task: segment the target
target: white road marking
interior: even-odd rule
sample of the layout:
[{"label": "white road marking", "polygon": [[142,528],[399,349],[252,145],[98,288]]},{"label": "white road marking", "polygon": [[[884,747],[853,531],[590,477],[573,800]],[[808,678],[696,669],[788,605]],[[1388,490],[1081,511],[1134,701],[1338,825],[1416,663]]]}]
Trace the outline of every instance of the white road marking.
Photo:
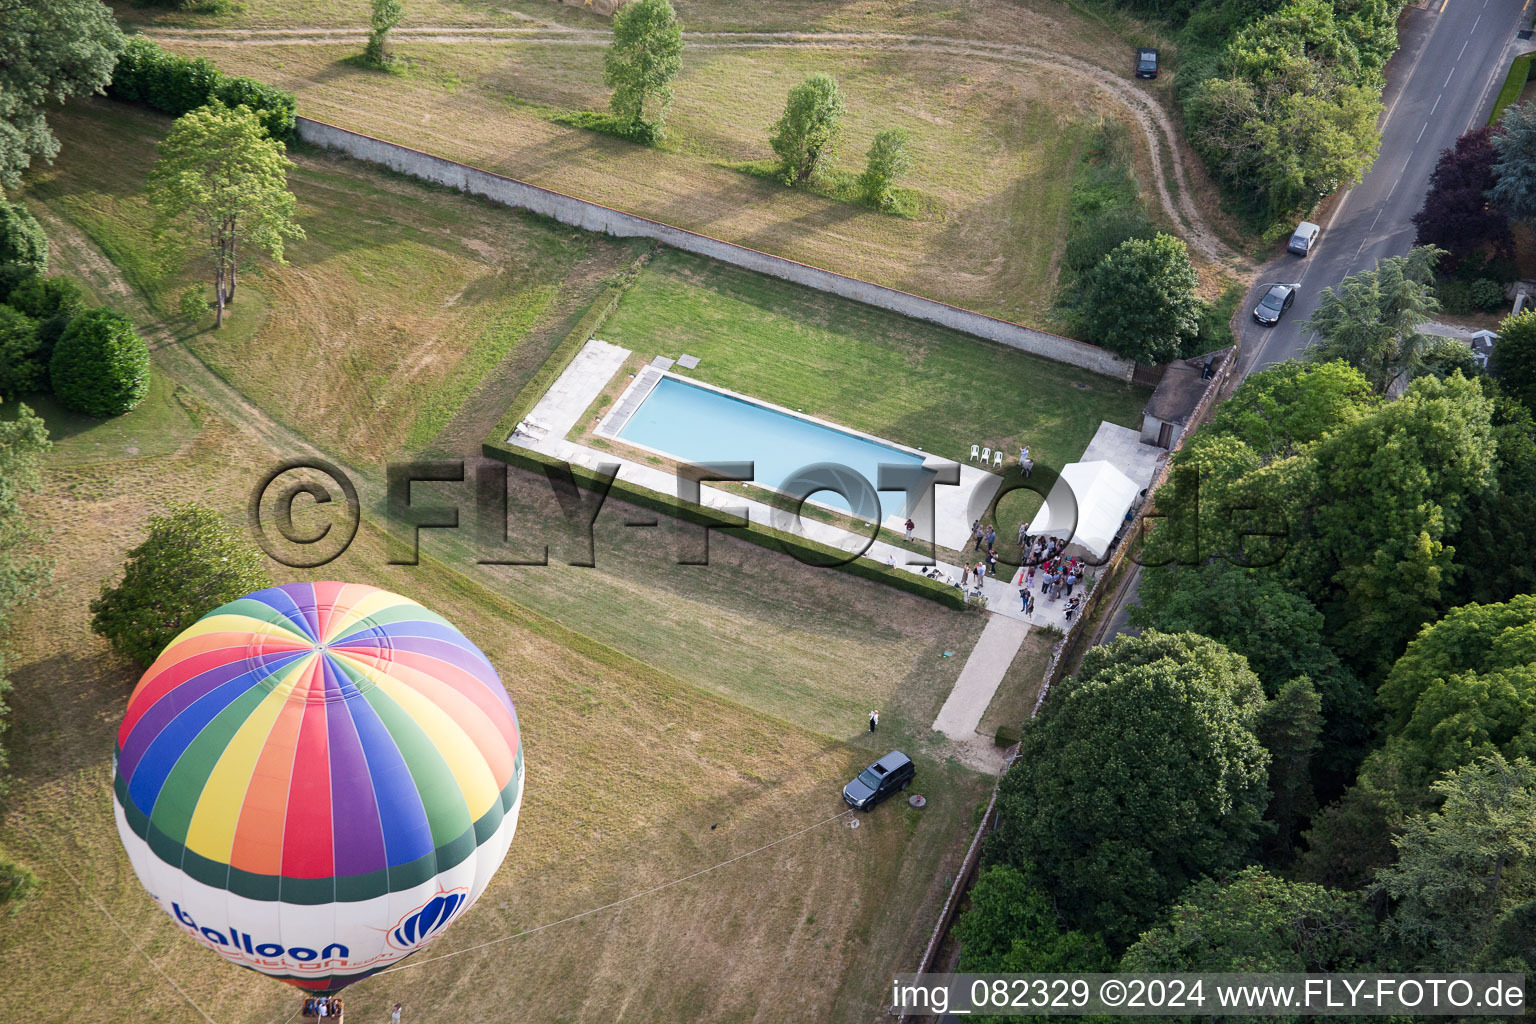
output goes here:
[{"label": "white road marking", "polygon": [[1462,58],[1469,44],[1470,40],[1465,41],[1462,48],[1458,55],[1458,61]]},{"label": "white road marking", "polygon": [[1474,22],[1474,25],[1473,25],[1471,30],[1468,31],[1475,31],[1477,25],[1480,20],[1481,15],[1479,14]]},{"label": "white road marking", "polygon": [[1453,76],[1455,68],[1452,68],[1450,73],[1449,73],[1445,82],[1442,87],[1448,86],[1449,82]]},{"label": "white road marking", "polygon": [[1423,136],[1427,130],[1428,124],[1427,121],[1422,128],[1416,140],[1416,145],[1421,141]]},{"label": "white road marking", "polygon": [[1438,104],[1443,97],[1443,93],[1438,95],[1434,104],[1430,112],[1430,117],[1433,117],[1434,113],[1438,106]]}]

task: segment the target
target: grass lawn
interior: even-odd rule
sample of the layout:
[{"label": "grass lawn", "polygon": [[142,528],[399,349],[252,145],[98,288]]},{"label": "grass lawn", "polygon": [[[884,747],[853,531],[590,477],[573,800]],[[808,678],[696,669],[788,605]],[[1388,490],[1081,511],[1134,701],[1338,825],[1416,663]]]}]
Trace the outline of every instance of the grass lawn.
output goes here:
[{"label": "grass lawn", "polygon": [[[395,50],[410,63],[406,74],[387,75],[345,62],[357,48],[346,44],[284,45],[167,39],[172,51],[209,57],[231,73],[248,74],[297,93],[301,111],[310,116],[703,233],[1031,325],[1053,328],[1050,306],[1074,169],[1092,125],[1121,111],[1091,87],[1065,87],[1045,69],[959,54],[698,44],[686,50],[664,149],[651,149],[551,121],[559,111],[606,108],[601,46],[511,41],[436,43],[400,39]],[[772,158],[766,135],[790,88],[813,72],[834,71],[849,103],[839,167],[857,174],[876,131],[897,125],[911,131],[914,166],[905,184],[921,194],[923,211],[915,220],[893,216],[751,176],[735,165]]]},{"label": "grass lawn", "polygon": [[[323,573],[411,593],[458,623],[494,662],[518,705],[527,744],[528,783],[522,821],[507,862],[476,908],[425,956],[438,955],[564,918],[728,860],[839,813],[838,785],[871,756],[867,748],[815,733],[711,695],[515,606],[442,566],[386,567],[378,533],[366,528],[359,544]],[[881,1007],[886,974],[919,951],[986,787],[979,776],[922,760],[920,780],[931,802],[921,814],[894,803],[866,817],[856,832],[835,821],[734,865],[613,910],[473,954],[353,986],[350,1009],[367,1021],[401,1000],[421,1019],[513,1019],[534,1021],[783,1020],[785,1015],[831,1020],[866,1020]],[[235,426],[214,420],[195,443],[162,458],[52,471],[47,492],[31,503],[57,562],[56,584],[19,618],[8,662],[13,672],[10,792],[0,830],[0,845],[39,874],[43,888],[14,916],[0,920],[0,960],[6,964],[0,1019],[25,1020],[45,998],[79,1021],[186,1021],[193,1012],[129,944],[135,943],[220,1023],[282,1021],[297,1005],[294,990],[223,963],[179,935],[139,888],[119,848],[111,817],[109,785],[112,735],[136,672],[112,660],[88,628],[87,604],[138,536],[145,516],[173,496],[194,496],[237,516],[248,469],[261,455]]]},{"label": "grass lawn", "polygon": [[941,328],[672,250],[653,258],[600,332],[602,337],[645,356],[693,354],[702,360],[691,377],[949,458],[967,459],[971,443],[1002,450],[1012,460],[1026,443],[1037,462],[1059,466],[1078,458],[1101,421],[1137,425],[1150,391]]},{"label": "grass lawn", "polygon": [[199,429],[195,403],[163,375],[155,374],[151,378],[148,394],[139,406],[125,415],[103,420],[73,412],[63,407],[49,394],[36,394],[0,403],[0,419],[15,419],[20,404],[25,404],[43,418],[54,445],[52,459],[55,464],[90,463],[159,455],[175,450],[195,437]]},{"label": "grass lawn", "polygon": [[158,140],[169,129],[170,119],[106,100],[75,104],[54,123],[64,148],[56,162],[28,179],[31,200],[79,227],[111,259],[180,343],[269,412],[330,450],[367,452],[372,461],[404,449],[419,450],[448,425],[483,377],[524,342],[563,317],[566,306],[591,296],[602,275],[622,268],[635,247],[439,189],[431,190],[354,162],[300,152],[290,177],[306,237],[287,246],[288,267],[265,265],[243,277],[223,330],[174,315],[182,291],[195,286],[212,293],[201,277],[205,261],[192,254],[177,268],[149,259],[151,213],[142,194]]},{"label": "grass lawn", "polygon": [[[868,1019],[883,1007],[888,973],[916,959],[987,791],[987,781],[954,763],[930,725],[964,659],[982,619],[716,535],[709,567],[675,565],[666,528],[633,529],[638,513],[610,503],[596,522],[596,569],[573,568],[554,497],[540,477],[513,475],[511,544],[554,549],[549,567],[478,567],[463,535],[428,535],[421,566],[390,566],[371,519],[347,555],[310,576],[370,582],[409,594],[458,622],[494,661],[518,704],[528,746],[528,795],[514,852],[479,906],[432,951],[446,953],[584,911],[727,860],[838,813],[840,783],[893,745],[917,757],[928,810],[884,806],[855,832],[837,821],[714,873],[573,924],[354,987],[353,1011],[368,1020],[399,1000],[426,1019],[458,1015],[538,1021]],[[155,313],[183,284],[143,258],[144,212],[135,195],[148,143],[168,122],[102,102],[53,118],[66,147],[55,165],[35,173],[26,195],[54,238],[54,270],[84,277],[156,339],[157,399],[129,417],[80,429],[49,459],[47,492],[28,502],[58,564],[54,584],[16,620],[9,651],[11,786],[0,820],[0,846],[40,874],[43,890],[14,917],[0,920],[0,1020],[25,1019],[46,998],[82,1021],[183,1021],[193,1013],[130,942],[221,1022],[284,1020],[297,1005],[291,989],[227,966],[178,935],[141,892],[117,844],[108,796],[111,738],[134,677],[88,631],[88,605],[141,536],[145,519],[173,499],[202,501],[241,522],[251,485],[275,462],[310,441],[334,446],[340,462],[377,471],[388,444],[399,445],[453,370],[421,365],[427,349],[464,366],[475,346],[446,313],[433,334],[396,334],[377,322],[440,304],[458,266],[464,297],[489,318],[538,285],[530,264],[573,267],[523,340],[471,385],[463,407],[503,408],[594,293],[633,257],[631,246],[583,237],[585,257],[539,247],[567,230],[340,162],[305,157],[296,183],[317,251],[243,284],[236,319],[224,333],[195,332]],[[395,361],[379,382],[318,365],[312,348],[329,340],[328,359],[344,368],[352,346]],[[396,409],[352,408],[367,385],[401,397]],[[374,475],[357,476],[369,509],[383,497]],[[478,438],[462,411],[440,435]],[[322,327],[301,323],[287,305],[305,298]],[[196,355],[220,371],[239,391],[215,388]],[[95,431],[103,443],[78,460],[70,450]],[[463,253],[487,245],[495,274]],[[153,451],[129,451],[138,434],[165,442]],[[863,731],[871,707],[882,709],[881,733]],[[216,350],[239,345],[245,364]]]},{"label": "grass lawn", "polygon": [[1052,647],[1060,637],[1037,629],[1031,629],[1005,674],[977,729],[978,736],[993,736],[1001,726],[1018,731],[1033,714],[1049,663]]}]

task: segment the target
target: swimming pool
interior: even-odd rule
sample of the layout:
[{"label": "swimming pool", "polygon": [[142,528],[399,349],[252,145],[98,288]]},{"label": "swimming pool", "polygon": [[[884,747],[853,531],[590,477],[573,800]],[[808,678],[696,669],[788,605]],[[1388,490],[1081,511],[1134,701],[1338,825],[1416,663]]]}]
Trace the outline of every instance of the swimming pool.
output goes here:
[{"label": "swimming pool", "polygon": [[[829,463],[852,469],[876,487],[879,465],[922,466],[925,456],[671,376],[663,376],[617,434],[620,439],[690,464],[753,461],[756,484],[778,490],[799,471],[814,464]],[[905,494],[899,491],[879,491],[882,517],[906,515]],[[819,490],[811,500],[845,512],[851,509],[842,494]]]}]

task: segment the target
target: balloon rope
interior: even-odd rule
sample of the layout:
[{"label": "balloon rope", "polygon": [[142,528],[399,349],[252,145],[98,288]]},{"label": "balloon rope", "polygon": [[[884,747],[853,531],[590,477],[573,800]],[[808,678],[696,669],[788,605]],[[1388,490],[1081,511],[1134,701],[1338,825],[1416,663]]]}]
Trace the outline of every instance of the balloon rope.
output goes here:
[{"label": "balloon rope", "polygon": [[847,816],[853,812],[846,810],[730,859],[604,905],[523,931],[427,959],[413,960],[386,969],[371,977],[378,977],[403,970],[426,965],[530,935],[611,909],[677,885],[730,865],[812,831],[830,822]]},{"label": "balloon rope", "polygon": [[134,939],[132,935],[114,918],[101,901],[85,888],[60,858],[54,857],[45,845],[41,843],[24,821],[18,818],[17,823],[37,847],[65,873],[71,881],[125,938],[162,978],[172,988],[210,1024],[216,1024],[212,1017],[199,1005],[160,967]]}]

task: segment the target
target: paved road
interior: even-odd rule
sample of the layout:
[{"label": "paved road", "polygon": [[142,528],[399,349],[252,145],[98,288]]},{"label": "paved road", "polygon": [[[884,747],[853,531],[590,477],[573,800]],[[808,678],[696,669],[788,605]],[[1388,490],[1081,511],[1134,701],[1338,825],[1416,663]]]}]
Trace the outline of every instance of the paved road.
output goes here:
[{"label": "paved road", "polygon": [[1244,313],[1242,373],[1298,356],[1309,341],[1298,326],[1315,311],[1322,289],[1374,264],[1379,258],[1406,253],[1414,241],[1413,216],[1419,209],[1438,155],[1470,127],[1484,123],[1507,69],[1508,57],[1536,46],[1536,41],[1516,40],[1525,0],[1434,0],[1427,12],[1410,7],[1401,23],[1402,47],[1388,68],[1387,110],[1380,153],[1368,175],[1339,202],[1312,255],[1305,259],[1283,256],[1267,264],[1246,301],[1250,311],[1267,283],[1299,280],[1303,286],[1294,306],[1276,328],[1262,328]]}]

